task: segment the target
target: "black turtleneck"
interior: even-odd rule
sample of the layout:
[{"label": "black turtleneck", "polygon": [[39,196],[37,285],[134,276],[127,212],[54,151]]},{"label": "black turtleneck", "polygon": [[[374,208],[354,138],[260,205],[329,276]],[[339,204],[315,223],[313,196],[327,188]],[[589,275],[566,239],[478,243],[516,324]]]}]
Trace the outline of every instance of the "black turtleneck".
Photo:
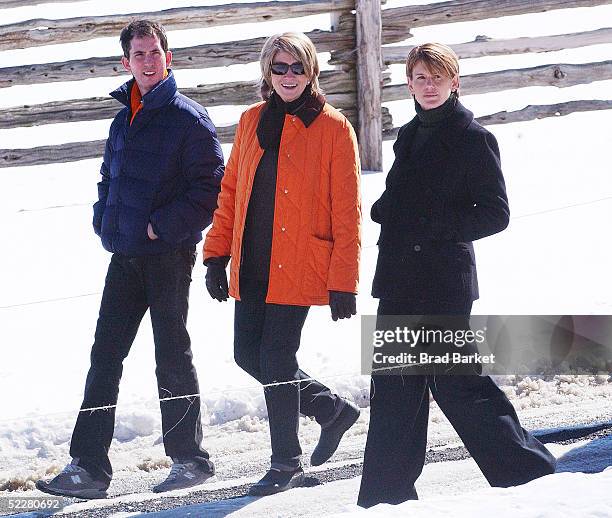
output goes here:
[{"label": "black turtleneck", "polygon": [[416,112],[419,122],[418,126],[411,144],[411,154],[418,153],[430,137],[441,128],[454,111],[457,104],[458,98],[456,93],[452,92],[447,100],[441,105],[435,108],[428,110],[423,109],[416,99],[414,99]]},{"label": "black turtleneck", "polygon": [[[325,100],[322,95],[314,96],[309,84],[299,98],[290,102],[285,102],[274,92],[262,110],[256,133],[259,143],[264,152],[256,170],[248,206],[242,243],[242,253],[240,274],[242,278],[260,283],[268,282],[273,232],[273,228],[279,147],[286,114],[297,115],[307,128],[324,108]],[[241,289],[246,284],[241,282]]]}]

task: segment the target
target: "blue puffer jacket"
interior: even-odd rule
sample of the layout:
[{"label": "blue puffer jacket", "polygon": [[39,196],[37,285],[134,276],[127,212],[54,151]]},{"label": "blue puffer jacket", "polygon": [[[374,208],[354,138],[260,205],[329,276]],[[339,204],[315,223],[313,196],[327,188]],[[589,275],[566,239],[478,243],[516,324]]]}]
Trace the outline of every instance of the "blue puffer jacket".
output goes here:
[{"label": "blue puffer jacket", "polygon": [[[202,237],[202,230],[211,223],[224,170],[222,152],[215,128],[203,107],[178,92],[173,73],[169,70],[169,75],[142,98],[142,108],[130,125],[130,95],[133,79],[110,94],[126,106],[117,115],[111,125],[101,169],[102,180],[98,185],[98,201],[94,206],[93,226],[107,251],[130,256],[157,255],[199,242]],[[154,240],[148,238],[147,229],[149,222],[160,239]]]}]

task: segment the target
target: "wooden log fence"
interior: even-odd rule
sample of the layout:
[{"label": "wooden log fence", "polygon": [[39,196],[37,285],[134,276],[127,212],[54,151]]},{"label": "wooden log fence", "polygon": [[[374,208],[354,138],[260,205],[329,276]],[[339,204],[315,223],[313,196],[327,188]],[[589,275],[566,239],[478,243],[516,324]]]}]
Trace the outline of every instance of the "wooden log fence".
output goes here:
[{"label": "wooden log fence", "polygon": [[[99,120],[113,118],[122,107],[121,103],[110,97],[92,97],[65,101],[55,101],[41,104],[20,106],[3,109],[3,116],[0,120],[0,129],[5,129],[68,122],[77,122]],[[249,105],[261,100],[259,94],[256,81],[238,81],[222,83],[205,84],[192,88],[180,88],[181,92],[206,107],[233,105]],[[322,71],[319,77],[320,85],[324,92],[327,100],[333,106],[342,110],[355,109],[357,101],[355,90],[355,71]],[[390,83],[390,74],[386,71],[383,75],[383,84]]]},{"label": "wooden log fence", "polygon": [[[335,71],[322,73],[321,81],[330,103],[342,110],[358,130],[364,167],[378,169],[382,166],[380,135],[391,139],[396,133],[389,111],[380,103],[410,98],[405,84],[388,85],[388,73],[382,74],[383,64],[403,63],[412,46],[384,47],[411,37],[410,28],[545,12],[557,9],[609,5],[611,0],[456,0],[427,5],[407,6],[380,10],[380,0],[293,0],[178,8],[155,12],[72,18],[57,20],[40,19],[0,25],[0,50],[83,41],[106,36],[117,36],[121,28],[133,18],[148,18],[161,22],[170,30],[253,23],[327,13],[332,14],[333,30],[316,30],[308,33],[320,52],[331,52],[330,63],[340,66]],[[462,95],[486,93],[532,86],[568,87],[612,78],[611,60],[596,63],[558,64],[469,75],[461,78]],[[596,30],[527,38],[493,39],[479,35],[474,41],[452,45],[460,58],[553,51],[612,42],[612,26]],[[93,77],[107,77],[127,75],[116,56],[0,68],[0,88],[63,81],[77,81]],[[100,97],[4,109],[0,129],[46,124],[112,118],[120,107],[112,98]],[[179,69],[203,69],[257,61],[265,38],[241,40],[173,49],[173,67]],[[104,140],[0,151],[0,166],[33,165],[100,157]],[[493,114],[477,119],[484,124],[499,124],[563,115],[573,112],[612,109],[611,100],[585,100],[542,106],[528,106],[521,110]],[[239,81],[231,83],[202,85],[180,90],[205,106],[249,104],[258,100],[253,82]],[[221,142],[231,142],[236,126],[218,127]],[[2,0],[0,8],[33,5],[32,0]],[[45,0],[45,3],[57,3],[75,0]]]},{"label": "wooden log fence", "polygon": [[[37,64],[0,68],[0,88],[21,85],[39,84],[60,81],[74,81],[103,76],[119,76],[127,74],[119,62],[120,57],[116,56],[43,64]],[[461,59],[495,55],[553,51],[599,44],[612,43],[612,28],[603,28],[598,30],[562,35],[557,35],[535,38],[521,38],[501,40],[484,39],[451,46]],[[265,38],[190,47],[173,51],[173,66],[178,69],[204,68],[256,61]],[[335,48],[349,48],[352,44],[350,34],[337,35],[326,31],[314,31],[308,34],[321,51],[329,51]],[[394,47],[383,47],[383,60],[387,63],[403,63],[413,46],[398,46]],[[331,64],[346,63],[356,53],[352,50],[332,53]]]},{"label": "wooden log fence", "polygon": [[198,28],[248,23],[254,23],[342,11],[349,11],[354,8],[354,0],[292,0],[290,9],[286,2],[275,1],[178,8],[152,12],[72,18],[55,20],[49,19],[36,19],[10,24],[0,25],[0,50],[6,50],[53,44],[85,41],[95,38],[111,36],[117,36],[123,27],[133,19],[143,18],[162,23],[167,30]]},{"label": "wooden log fence", "polygon": [[[0,168],[20,166],[28,166],[67,162],[101,157],[104,149],[105,140],[90,141],[23,149],[0,149]],[[522,122],[550,117],[564,116],[572,113],[612,109],[612,100],[590,100],[586,101],[572,101],[550,105],[530,105],[520,110],[509,112],[505,111],[475,118],[480,124],[485,125],[502,124],[516,122]],[[390,115],[387,109],[383,106],[383,118],[385,122],[382,136],[383,140],[391,140],[397,138],[398,127],[389,127]],[[217,127],[219,139],[224,143],[232,142],[235,126]]]},{"label": "wooden log fence", "polygon": [[[417,27],[442,23],[480,19],[484,16],[500,16],[538,12],[569,7],[579,7],[609,4],[612,0],[571,0],[527,1],[521,0],[501,3],[488,0],[462,0],[423,6],[414,6],[383,10],[382,17],[388,22],[383,29],[383,43],[392,43],[406,37],[405,26],[399,33],[392,21],[404,20]],[[123,70],[118,62],[119,56],[1,68],[0,87],[61,81],[81,80],[87,78],[122,74]],[[518,38],[514,40],[484,41],[469,42],[456,47],[463,52],[462,57],[518,52],[534,52],[533,45],[543,45],[542,49],[534,51],[544,51],[610,42],[610,28],[595,31],[538,38]],[[203,68],[256,61],[265,37],[247,40],[197,46],[175,50],[175,67],[180,68]],[[355,23],[353,14],[348,14],[336,31],[312,31],[308,34],[321,51],[333,51],[332,63],[338,63],[355,55],[354,42]],[[411,47],[385,47],[383,51],[388,62],[401,62]],[[296,4],[299,10],[317,8],[330,3],[330,0],[303,0],[299,2],[292,2],[291,14],[295,14]],[[346,10],[353,0],[333,3],[336,10]],[[261,2],[247,5],[263,9],[265,5],[277,5],[285,2]],[[516,50],[503,51],[504,45],[516,46]],[[68,25],[80,19],[61,20]],[[234,6],[243,8],[245,4],[230,4],[227,8]],[[163,19],[163,13],[177,10],[157,12]],[[0,30],[8,31],[7,26],[0,26]]]},{"label": "wooden log fence", "polygon": [[[0,168],[19,166],[29,166],[68,162],[102,157],[104,151],[105,139],[95,141],[70,143],[21,149],[0,149]],[[217,134],[221,143],[229,143],[233,142],[236,125],[217,126]],[[382,107],[383,130],[392,131],[393,127],[392,117],[387,107]],[[346,117],[355,125],[357,113],[354,108],[342,111]]]},{"label": "wooden log fence", "polygon": [[[97,77],[109,77],[122,75],[126,73],[120,62],[120,56],[110,56],[51,63],[35,64],[0,68],[0,88],[21,85],[41,84],[51,82],[77,81]],[[262,37],[245,40],[201,45],[173,50],[173,67],[180,69],[193,69],[218,67],[236,64],[243,64],[258,61],[261,49],[266,39]],[[317,30],[305,33],[313,42],[319,52],[329,52],[336,49],[352,49],[355,44],[354,34],[345,30],[336,32]],[[387,38],[383,43],[391,43],[395,40]]]},{"label": "wooden log fence", "polygon": [[[461,95],[473,95],[534,86],[553,86],[562,88],[612,79],[612,61],[607,61],[581,64],[554,64],[518,69],[512,69],[468,75],[461,77]],[[98,120],[113,117],[122,106],[112,98],[100,97],[93,98],[62,101],[3,109],[3,116],[0,120],[0,129],[56,123]],[[251,104],[259,100],[254,82],[233,82],[198,86],[194,88],[180,89],[183,93],[207,107],[235,104]],[[321,75],[321,85],[325,91],[332,92],[326,96],[331,104],[340,109],[348,109],[358,105],[354,88],[355,72],[325,71]],[[385,84],[382,89],[382,102],[410,99],[410,95],[405,84]],[[382,83],[388,83],[388,75]]]},{"label": "wooden log fence", "polygon": [[[48,63],[9,67],[0,69],[0,87],[7,87],[21,85],[41,84],[51,82],[78,81],[95,77],[108,77],[124,75],[126,72],[120,62],[121,56],[115,56],[91,58],[85,60],[73,60],[62,62]],[[173,67],[179,69],[189,69],[219,67],[235,64],[241,64],[250,63],[258,60],[261,49],[266,39],[262,37],[245,40],[202,45],[173,50]],[[307,34],[320,48],[322,52],[335,48],[352,48],[352,38],[351,34],[343,35],[334,35],[327,31],[314,31]]]},{"label": "wooden log fence", "polygon": [[381,136],[383,128],[381,109],[382,68],[381,47],[381,22],[380,5],[377,0],[356,0],[356,46],[358,50],[357,69],[357,92],[358,122],[357,129],[360,146],[360,158],[362,167],[366,170],[381,170],[383,161]]},{"label": "wooden log fence", "polygon": [[[354,0],[293,0],[289,9],[286,2],[275,1],[180,8],[144,13],[71,18],[57,20],[37,19],[0,26],[0,50],[5,50],[52,44],[85,41],[97,37],[116,36],[124,25],[136,17],[149,19],[163,23],[166,28],[172,30],[259,22],[337,12],[347,12],[340,17],[339,26],[344,24],[343,18],[350,20],[355,18],[348,11],[354,8]],[[611,0],[452,0],[429,5],[411,6],[386,9],[382,11],[383,34],[402,34],[405,40],[408,29],[456,22],[471,21],[508,16],[545,12],[552,10],[579,7],[589,7],[611,4]],[[349,25],[354,25],[354,19]]]},{"label": "wooden log fence", "polygon": [[[57,101],[34,105],[27,105],[4,109],[0,123],[0,129],[4,129],[27,126],[35,126],[55,123],[88,121],[112,118],[123,105],[111,97],[92,97],[65,101]],[[193,88],[180,89],[181,92],[206,107],[229,105],[246,105],[258,102],[260,98],[254,80],[203,85]],[[348,109],[356,107],[355,80],[355,72],[323,71],[320,75],[320,84],[326,94],[327,102],[340,109]],[[390,79],[387,73],[383,80],[386,84]]]}]

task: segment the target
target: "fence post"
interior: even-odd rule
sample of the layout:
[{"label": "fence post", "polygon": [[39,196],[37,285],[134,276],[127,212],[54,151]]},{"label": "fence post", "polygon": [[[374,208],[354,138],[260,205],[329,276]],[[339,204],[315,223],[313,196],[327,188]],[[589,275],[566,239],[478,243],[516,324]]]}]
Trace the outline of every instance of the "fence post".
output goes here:
[{"label": "fence post", "polygon": [[357,57],[357,93],[358,115],[358,133],[361,163],[364,170],[382,171],[382,108],[381,103],[382,69],[381,46],[382,42],[381,31],[381,0],[356,0],[356,35]]}]

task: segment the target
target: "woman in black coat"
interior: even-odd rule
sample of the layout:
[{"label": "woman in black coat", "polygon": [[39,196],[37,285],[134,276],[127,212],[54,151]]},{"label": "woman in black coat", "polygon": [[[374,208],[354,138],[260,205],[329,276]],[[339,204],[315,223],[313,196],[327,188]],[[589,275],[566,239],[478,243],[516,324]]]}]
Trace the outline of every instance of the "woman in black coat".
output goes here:
[{"label": "woman in black coat", "polygon": [[[371,218],[381,225],[379,252],[372,295],[380,299],[378,317],[391,315],[453,315],[467,327],[473,301],[478,298],[478,286],[472,241],[500,232],[509,224],[509,210],[496,138],[475,121],[472,113],[458,101],[459,78],[457,57],[449,47],[438,44],[426,44],[414,47],[407,60],[408,86],[415,99],[417,116],[400,129],[394,148],[396,159],[386,179],[386,190],[372,208]],[[370,422],[358,505],[368,507],[381,503],[395,504],[418,497],[414,484],[422,470],[425,458],[430,391],[492,486],[509,487],[554,472],[555,459],[541,443],[522,428],[512,405],[490,377],[478,375],[391,375],[374,374],[372,378]]]}]

